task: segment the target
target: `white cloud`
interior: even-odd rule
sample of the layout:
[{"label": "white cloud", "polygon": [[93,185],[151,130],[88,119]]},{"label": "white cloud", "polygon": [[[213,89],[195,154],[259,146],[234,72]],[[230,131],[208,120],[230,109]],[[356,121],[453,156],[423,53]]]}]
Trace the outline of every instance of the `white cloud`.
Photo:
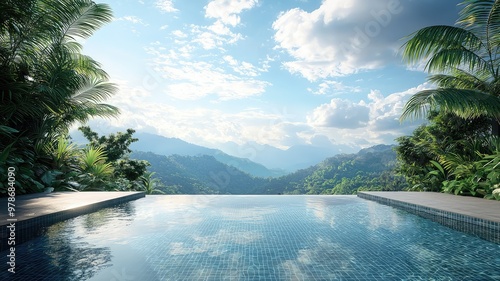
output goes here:
[{"label": "white cloud", "polygon": [[239,33],[234,33],[229,30],[226,26],[219,26],[217,22],[210,26],[205,26],[191,25],[190,33],[194,39],[192,39],[192,43],[197,43],[201,45],[203,49],[208,50],[215,49],[217,48],[223,50],[223,46],[226,44],[233,44],[242,39],[244,37]]},{"label": "white cloud", "polygon": [[258,0],[213,0],[205,6],[205,16],[208,18],[213,18],[218,20],[223,24],[233,26],[233,27],[239,24],[241,20],[239,15],[243,10],[247,10],[253,8],[257,4]]},{"label": "white cloud", "polygon": [[205,18],[215,19],[214,23],[208,26],[191,25],[191,32],[195,38],[193,41],[201,45],[204,49],[208,50],[217,48],[222,49],[225,44],[233,44],[242,39],[243,39],[243,35],[239,33],[235,33],[230,29],[240,24],[241,20],[239,14],[243,11],[253,8],[257,4],[257,0],[214,0],[205,5]]},{"label": "white cloud", "polygon": [[368,95],[370,111],[370,124],[369,122],[370,129],[376,132],[391,132],[410,133],[413,129],[425,120],[421,120],[413,123],[407,122],[401,123],[399,119],[404,106],[411,96],[420,91],[427,89],[430,87],[428,83],[423,84],[409,89],[403,92],[395,93],[385,97],[378,91],[371,91]]},{"label": "white cloud", "polygon": [[316,95],[335,95],[347,93],[356,93],[361,91],[362,90],[358,87],[348,86],[345,85],[341,82],[328,80],[323,82],[318,85],[318,89],[314,90],[308,87],[308,91]]},{"label": "white cloud", "polygon": [[172,2],[172,0],[157,0],[155,4],[157,5],[155,6],[161,10],[161,11],[169,13],[178,11],[174,6]]},{"label": "white cloud", "polygon": [[120,87],[120,93],[106,102],[120,108],[121,114],[115,119],[97,119],[92,122],[92,126],[96,126],[99,131],[113,132],[118,130],[112,128],[132,128],[165,136],[179,138],[189,142],[210,147],[218,147],[230,141],[241,145],[251,142],[256,142],[260,144],[266,144],[285,149],[289,146],[299,144],[305,144],[307,139],[300,134],[311,129],[307,124],[293,122],[292,119],[301,118],[294,114],[288,113],[286,109],[266,111],[258,108],[248,108],[231,112],[214,108],[207,108],[203,104],[187,103],[174,103],[163,101],[161,97],[155,94],[155,90],[147,90],[143,87],[131,86],[128,81],[112,81]]},{"label": "white cloud", "polygon": [[[274,39],[277,44],[276,48],[286,51],[293,59],[282,64],[292,73],[297,73],[311,81],[323,78],[352,74],[360,71],[377,69],[385,65],[389,62],[400,63],[397,53],[402,43],[401,39],[421,27],[436,23],[442,23],[453,24],[457,11],[451,11],[448,4],[426,0],[421,1],[401,0],[375,0],[371,1],[357,0],[324,0],[318,9],[310,12],[297,8],[283,12],[273,24],[275,32]],[[426,17],[421,16],[422,7],[426,7]]]},{"label": "white cloud", "polygon": [[223,57],[223,60],[227,62],[235,72],[245,76],[249,76],[253,77],[258,76],[260,71],[265,71],[265,69],[259,69],[252,64],[247,62],[239,62],[231,56],[227,55]]},{"label": "white cloud", "polygon": [[116,119],[102,120],[99,127],[107,126],[111,127],[140,129],[146,127],[148,131],[169,137],[176,137],[194,143],[211,147],[228,142],[233,142],[241,144],[252,141],[281,147],[284,140],[288,138],[287,133],[293,130],[293,125],[282,125],[286,122],[286,116],[278,112],[267,112],[254,108],[233,112],[229,112],[211,108],[207,108],[202,105],[193,105],[184,107],[164,102],[158,102],[158,98],[143,88],[130,86],[126,81],[116,81],[120,88],[120,94],[112,98],[107,102],[119,107],[122,113]]},{"label": "white cloud", "polygon": [[417,122],[400,122],[399,118],[405,104],[412,95],[421,90],[428,89],[429,85],[425,83],[418,86],[399,93],[394,93],[384,97],[379,91],[373,90],[367,95],[368,99],[367,101],[362,100],[358,102],[335,98],[330,103],[322,105],[314,109],[312,113],[307,116],[307,123],[312,127],[316,133],[328,136],[340,143],[346,143],[355,142],[362,146],[367,146],[379,143],[392,143],[396,137],[409,134],[419,125],[425,122],[423,119]]},{"label": "white cloud", "polygon": [[136,16],[125,16],[120,18],[117,20],[122,20],[130,22],[134,24],[139,24],[144,26],[148,26],[148,24],[144,23],[144,21],[140,18]]},{"label": "white cloud", "polygon": [[216,21],[213,25],[209,26],[208,27],[207,29],[211,31],[215,34],[220,35],[232,35],[232,33],[229,28],[220,21]]},{"label": "white cloud", "polygon": [[[306,118],[308,122],[303,122],[304,118],[301,114],[287,112],[287,109],[266,111],[258,108],[251,108],[229,111],[190,102],[165,102],[155,89],[146,89],[142,87],[132,87],[125,81],[114,81],[120,85],[120,94],[112,98],[109,103],[119,107],[123,113],[116,119],[102,121],[109,126],[123,128],[132,128],[162,135],[168,137],[176,137],[196,144],[221,148],[228,142],[244,145],[250,143],[256,143],[260,145],[269,145],[283,149],[298,145],[312,145],[329,149],[342,147],[350,151],[382,143],[393,143],[395,138],[409,134],[422,122],[413,123],[407,122],[400,124],[398,119],[403,106],[410,96],[420,90],[427,89],[428,85],[424,84],[400,93],[395,93],[385,97],[379,91],[371,91],[366,101],[355,102],[334,98],[330,103],[319,106]],[[185,91],[182,85],[177,85],[179,91]],[[194,88],[192,93],[187,94],[196,95]]]},{"label": "white cloud", "polygon": [[168,54],[154,48],[149,48],[149,52],[157,57],[155,62],[157,73],[166,84],[164,92],[168,95],[177,99],[186,100],[194,100],[203,98],[209,96],[215,96],[218,101],[241,99],[261,95],[271,83],[265,81],[254,79],[255,70],[250,67],[243,64],[236,66],[246,77],[242,77],[227,73],[222,69],[208,62],[200,61],[197,62],[182,60],[181,57],[189,58],[189,49],[184,53],[177,52],[171,49]]},{"label": "white cloud", "polygon": [[185,38],[188,36],[180,30],[176,30],[171,33],[177,37],[181,38]]},{"label": "white cloud", "polygon": [[308,123],[309,123],[315,126],[325,127],[354,129],[366,126],[369,120],[369,108],[362,103],[354,103],[350,101],[335,98],[328,104],[324,104],[318,107],[313,111],[312,115],[308,117]]}]

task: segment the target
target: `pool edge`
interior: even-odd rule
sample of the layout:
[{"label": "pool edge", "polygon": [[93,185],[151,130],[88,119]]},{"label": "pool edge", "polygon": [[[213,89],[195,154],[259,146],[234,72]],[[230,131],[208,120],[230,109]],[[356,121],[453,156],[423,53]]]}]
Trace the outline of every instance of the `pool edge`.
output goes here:
[{"label": "pool edge", "polygon": [[[500,222],[496,222],[485,219],[449,211],[421,205],[391,198],[384,197],[382,192],[372,192],[369,194],[365,192],[358,192],[357,195],[360,198],[373,201],[382,204],[397,208],[422,217],[432,220],[452,229],[479,237],[485,240],[498,244],[500,244]],[[376,195],[372,193],[379,193]]]},{"label": "pool edge", "polygon": [[[13,231],[9,228],[9,224],[0,225],[0,252],[7,250],[11,247],[19,245],[40,235],[42,230],[47,227],[56,223],[82,215],[95,212],[101,209],[114,206],[145,197],[145,192],[120,192],[124,194],[122,196],[106,199],[92,203],[77,207],[44,214],[36,217],[20,220],[15,222],[15,230]],[[9,238],[12,232],[15,236],[14,244],[10,245],[8,244]]]}]

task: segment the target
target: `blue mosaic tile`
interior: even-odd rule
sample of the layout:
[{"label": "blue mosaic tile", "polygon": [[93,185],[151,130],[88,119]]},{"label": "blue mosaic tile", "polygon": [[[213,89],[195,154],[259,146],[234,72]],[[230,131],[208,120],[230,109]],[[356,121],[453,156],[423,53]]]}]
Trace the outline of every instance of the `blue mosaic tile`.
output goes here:
[{"label": "blue mosaic tile", "polygon": [[[41,236],[18,246],[16,250],[18,260],[16,275],[9,274],[4,264],[0,267],[0,280],[202,280],[206,281],[219,280],[407,280],[500,280],[500,245],[443,226],[436,222],[387,206],[352,196],[150,196],[146,198],[71,219],[48,227]],[[0,252],[5,257],[7,252]]]}]

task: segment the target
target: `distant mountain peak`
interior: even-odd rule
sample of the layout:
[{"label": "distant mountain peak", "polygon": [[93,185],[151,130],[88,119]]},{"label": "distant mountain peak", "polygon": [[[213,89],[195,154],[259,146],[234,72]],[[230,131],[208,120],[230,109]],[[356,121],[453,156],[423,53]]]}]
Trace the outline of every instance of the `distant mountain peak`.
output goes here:
[{"label": "distant mountain peak", "polygon": [[371,153],[376,152],[384,152],[390,150],[391,150],[396,146],[394,145],[379,144],[374,146],[362,149],[357,153],[360,154]]},{"label": "distant mountain peak", "polygon": [[131,144],[130,148],[135,151],[151,152],[160,155],[171,156],[169,155],[192,156],[201,156],[205,155],[214,157],[217,161],[236,168],[253,176],[264,177],[282,176],[285,173],[267,169],[264,165],[253,162],[249,159],[236,157],[225,153],[221,150],[204,147],[187,142],[177,138],[169,138],[153,134],[138,132],[134,136],[140,140]]}]

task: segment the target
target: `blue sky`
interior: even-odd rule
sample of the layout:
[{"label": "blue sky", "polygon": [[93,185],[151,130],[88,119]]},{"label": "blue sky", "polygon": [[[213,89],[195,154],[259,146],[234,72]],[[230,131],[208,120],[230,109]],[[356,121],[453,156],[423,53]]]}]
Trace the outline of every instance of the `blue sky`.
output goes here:
[{"label": "blue sky", "polygon": [[251,0],[178,1],[174,0],[108,0],[97,2],[110,4],[115,19],[84,42],[84,52],[100,62],[121,91],[108,102],[119,107],[123,113],[116,119],[90,121],[90,125],[98,132],[108,132],[128,128],[182,139],[189,142],[238,154],[235,147],[268,145],[283,149],[299,145],[312,145],[338,152],[349,152],[380,143],[391,144],[398,136],[410,134],[422,121],[400,123],[398,119],[404,104],[413,93],[433,86],[427,84],[423,64],[410,66],[401,61],[400,50],[404,37],[425,26],[437,24],[453,25],[460,9],[456,0],[439,1],[425,0],[299,0],[291,1]]}]

